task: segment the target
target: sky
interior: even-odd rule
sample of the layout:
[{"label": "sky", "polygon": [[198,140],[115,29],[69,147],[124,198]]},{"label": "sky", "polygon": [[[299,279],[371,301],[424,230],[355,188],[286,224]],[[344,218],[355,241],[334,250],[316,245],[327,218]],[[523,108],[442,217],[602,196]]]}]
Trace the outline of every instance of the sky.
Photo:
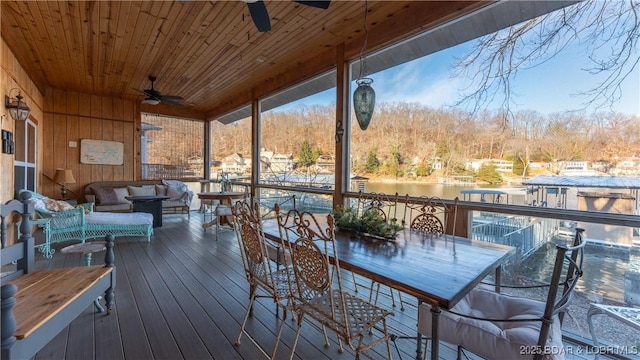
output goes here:
[{"label": "sky", "polygon": [[[512,110],[534,110],[546,115],[554,113],[579,110],[586,115],[599,111],[611,111],[640,116],[640,69],[636,69],[634,73],[627,77],[622,86],[622,97],[610,107],[584,107],[589,97],[579,94],[595,87],[601,77],[590,74],[586,69],[593,67],[587,56],[587,51],[578,44],[565,49],[550,60],[534,67],[519,71],[512,82],[515,104],[512,104]],[[455,104],[463,90],[469,84],[469,80],[455,76],[453,66],[455,60],[470,51],[474,41],[474,40],[368,76],[374,80],[372,85],[376,93],[376,102],[418,102],[434,108],[446,108]],[[329,104],[335,101],[335,88],[278,108],[280,110],[301,104]],[[500,104],[489,105],[487,110],[496,110]]]},{"label": "sky", "polygon": [[[588,98],[580,93],[595,87],[600,77],[588,73],[585,69],[591,66],[585,57],[583,49],[573,46],[551,60],[534,67],[520,71],[513,80],[516,105],[516,109],[531,109],[546,114],[583,108]],[[435,108],[452,106],[468,83],[465,79],[456,78],[451,68],[456,56],[461,56],[470,49],[470,44],[466,43],[395,67],[372,75],[377,99],[384,101],[402,101],[423,103]],[[623,82],[621,100],[612,105],[614,111],[632,115],[640,115],[640,68]],[[597,109],[588,106],[585,111],[589,113],[596,110],[607,111],[609,107]]]}]

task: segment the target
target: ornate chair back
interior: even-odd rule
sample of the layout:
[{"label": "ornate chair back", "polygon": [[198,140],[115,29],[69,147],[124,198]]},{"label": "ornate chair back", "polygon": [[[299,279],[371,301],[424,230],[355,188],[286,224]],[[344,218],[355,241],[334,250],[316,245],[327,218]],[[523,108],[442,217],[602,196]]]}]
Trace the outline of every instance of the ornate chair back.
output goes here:
[{"label": "ornate chair back", "polygon": [[357,215],[361,216],[368,211],[377,213],[386,223],[397,222],[398,204],[398,194],[392,195],[373,193],[366,193],[360,192],[358,198]]},{"label": "ornate chair back", "polygon": [[456,196],[453,204],[446,204],[441,198],[435,197],[420,197],[418,198],[409,198],[406,204],[402,223],[403,227],[408,225],[410,229],[417,230],[429,234],[434,235],[455,234],[454,228],[457,221],[458,199]]},{"label": "ornate chair back", "polygon": [[[382,342],[386,342],[388,356],[391,357],[385,317],[392,313],[343,290],[342,281],[335,237],[333,215],[327,215],[326,224],[321,224],[312,213],[291,210],[284,214],[280,213],[279,205],[275,206],[280,236],[283,242],[289,249],[293,271],[292,287],[291,289],[294,309],[298,315],[298,327],[291,354],[292,358],[301,329],[304,316],[309,316],[338,335],[341,352],[343,339],[355,352],[358,359],[360,353]],[[382,336],[366,344],[363,340],[365,336],[369,337],[375,326],[381,322]],[[325,333],[325,347],[330,344]],[[335,273],[335,279],[331,276]]]}]

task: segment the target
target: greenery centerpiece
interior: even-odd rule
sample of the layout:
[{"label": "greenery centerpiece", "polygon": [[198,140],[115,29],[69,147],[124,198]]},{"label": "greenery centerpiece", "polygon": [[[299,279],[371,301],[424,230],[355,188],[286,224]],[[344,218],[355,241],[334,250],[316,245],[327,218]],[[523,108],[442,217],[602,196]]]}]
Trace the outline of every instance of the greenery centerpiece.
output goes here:
[{"label": "greenery centerpiece", "polygon": [[378,210],[374,208],[369,209],[363,212],[361,216],[358,216],[357,211],[351,207],[346,208],[342,206],[339,206],[332,212],[335,219],[336,226],[339,230],[351,232],[357,238],[369,238],[391,240],[395,239],[398,233],[403,227],[397,224],[396,219],[391,219],[388,223]]}]

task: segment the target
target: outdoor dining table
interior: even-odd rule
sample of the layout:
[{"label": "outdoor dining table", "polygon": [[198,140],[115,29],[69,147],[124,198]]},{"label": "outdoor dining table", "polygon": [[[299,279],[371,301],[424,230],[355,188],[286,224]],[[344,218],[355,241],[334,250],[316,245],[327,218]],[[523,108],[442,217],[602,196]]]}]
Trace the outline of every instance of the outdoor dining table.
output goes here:
[{"label": "outdoor dining table", "polygon": [[[451,309],[472,289],[476,286],[488,275],[495,272],[495,282],[499,284],[501,265],[515,252],[515,248],[498,244],[472,240],[451,235],[435,235],[425,234],[415,230],[405,229],[399,232],[395,241],[355,239],[349,233],[336,231],[336,244],[340,267],[413,296],[419,301],[431,304],[433,320],[431,359],[439,359],[438,320],[441,308]],[[263,225],[265,236],[277,241],[280,237],[276,220],[264,220]],[[422,359],[421,337],[418,333],[416,359]],[[317,215],[319,222],[325,215]]]}]

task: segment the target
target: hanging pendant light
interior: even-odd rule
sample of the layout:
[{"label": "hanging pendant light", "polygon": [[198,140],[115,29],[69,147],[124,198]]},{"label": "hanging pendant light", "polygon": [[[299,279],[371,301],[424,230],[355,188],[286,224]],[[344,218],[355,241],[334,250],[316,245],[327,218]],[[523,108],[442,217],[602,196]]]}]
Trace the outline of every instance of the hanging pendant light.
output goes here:
[{"label": "hanging pendant light", "polygon": [[372,118],[375,106],[375,92],[372,86],[373,80],[366,77],[366,57],[364,57],[368,38],[367,23],[367,14],[368,12],[367,1],[365,0],[364,23],[364,40],[360,55],[360,71],[358,79],[356,82],[358,86],[354,92],[353,97],[353,102],[355,114],[359,125],[362,130],[366,130],[370,123]]},{"label": "hanging pendant light", "polygon": [[362,78],[356,81],[358,85],[353,95],[353,101],[356,118],[361,129],[366,130],[371,120],[375,105],[375,92],[371,85],[373,80],[369,78]]}]

